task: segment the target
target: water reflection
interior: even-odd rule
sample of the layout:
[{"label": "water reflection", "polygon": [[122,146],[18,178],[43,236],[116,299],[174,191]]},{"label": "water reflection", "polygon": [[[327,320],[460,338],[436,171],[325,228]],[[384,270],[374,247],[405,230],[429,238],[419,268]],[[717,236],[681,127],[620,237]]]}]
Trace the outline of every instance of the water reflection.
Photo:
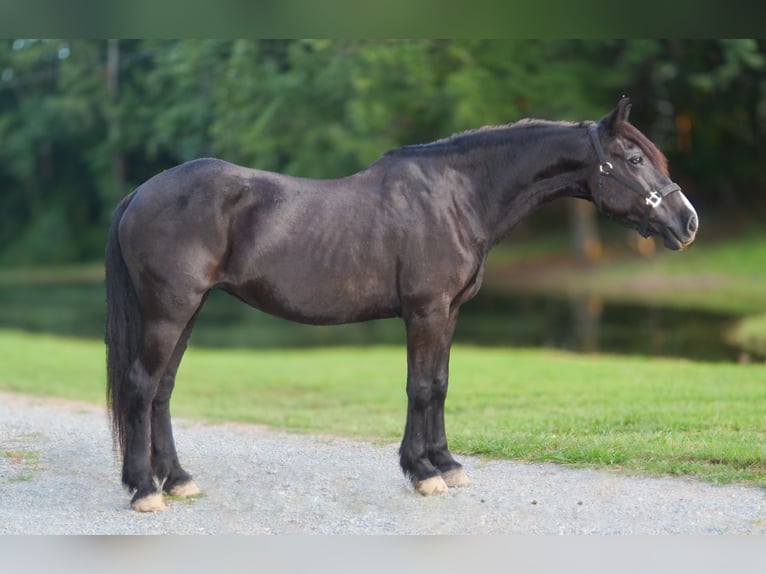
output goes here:
[{"label": "water reflection", "polygon": [[512,295],[488,292],[466,305],[461,321],[468,323],[461,334],[469,339],[477,339],[484,344],[493,344],[482,340],[481,325],[500,320],[505,321],[505,328],[498,331],[496,342],[501,344],[550,347],[582,352],[597,352],[685,357],[702,360],[721,361],[738,360],[738,350],[725,342],[724,334],[737,318],[731,315],[666,307],[609,303],[596,296],[589,295],[566,298],[537,297],[531,296],[516,297]]},{"label": "water reflection", "polygon": [[[599,352],[686,357],[700,360],[725,361],[737,360],[738,351],[724,343],[723,334],[736,318],[728,315],[678,309],[607,303],[595,297],[561,299],[494,292],[485,288],[476,298],[463,306],[455,337],[456,342],[478,345],[557,348],[581,352]],[[296,324],[259,313],[221,292],[214,292],[199,317],[191,342],[196,346],[263,348],[332,345],[404,344],[404,329],[401,320],[389,320],[331,327],[315,327]],[[101,284],[77,285],[0,286],[0,327],[96,338],[103,337],[104,313],[104,294]]]}]

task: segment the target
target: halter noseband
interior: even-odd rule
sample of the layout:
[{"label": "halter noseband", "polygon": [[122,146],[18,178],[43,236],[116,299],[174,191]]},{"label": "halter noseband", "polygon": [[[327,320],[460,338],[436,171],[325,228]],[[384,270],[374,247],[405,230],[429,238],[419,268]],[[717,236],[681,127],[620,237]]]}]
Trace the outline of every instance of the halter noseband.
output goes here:
[{"label": "halter noseband", "polygon": [[648,238],[647,229],[649,217],[652,209],[659,207],[665,197],[676,191],[680,191],[680,186],[673,182],[666,185],[658,191],[648,191],[635,181],[627,178],[613,171],[613,165],[606,158],[598,136],[598,124],[592,124],[587,128],[599,159],[599,173],[597,205],[601,210],[601,197],[606,177],[610,176],[641,196],[645,199],[646,207],[639,228],[639,234]]}]

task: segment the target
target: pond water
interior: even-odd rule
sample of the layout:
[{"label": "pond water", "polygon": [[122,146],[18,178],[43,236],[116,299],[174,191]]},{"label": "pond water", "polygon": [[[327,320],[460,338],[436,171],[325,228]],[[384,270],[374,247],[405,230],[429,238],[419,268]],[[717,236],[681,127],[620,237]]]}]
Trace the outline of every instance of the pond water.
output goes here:
[{"label": "pond water", "polygon": [[[462,307],[455,337],[456,342],[486,346],[533,347],[557,348],[581,352],[596,352],[684,357],[698,360],[719,361],[736,361],[740,352],[724,342],[723,333],[737,318],[728,315],[668,308],[606,303],[595,298],[564,299],[492,292],[485,288],[476,298]],[[396,319],[330,327],[317,327],[296,324],[260,313],[222,292],[214,292],[208,299],[192,335],[192,345],[223,348],[228,347],[260,348],[344,345],[404,344],[404,328],[401,320]],[[104,321],[104,297],[102,284],[55,285],[0,286],[0,327],[83,337],[102,338]]]}]

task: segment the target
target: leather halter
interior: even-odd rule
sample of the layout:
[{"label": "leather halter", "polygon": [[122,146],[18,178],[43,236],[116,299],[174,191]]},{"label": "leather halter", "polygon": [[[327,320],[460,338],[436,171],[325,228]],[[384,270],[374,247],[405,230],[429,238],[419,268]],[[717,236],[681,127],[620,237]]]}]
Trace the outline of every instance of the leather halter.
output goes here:
[{"label": "leather halter", "polygon": [[647,230],[649,217],[651,210],[660,206],[664,198],[676,191],[680,191],[680,187],[672,181],[657,191],[656,190],[648,191],[634,180],[625,177],[613,170],[613,165],[606,158],[598,134],[598,124],[592,124],[587,128],[598,156],[600,177],[598,183],[598,190],[597,205],[601,211],[601,197],[606,177],[610,176],[641,196],[645,199],[646,207],[638,231],[643,237],[648,237]]}]

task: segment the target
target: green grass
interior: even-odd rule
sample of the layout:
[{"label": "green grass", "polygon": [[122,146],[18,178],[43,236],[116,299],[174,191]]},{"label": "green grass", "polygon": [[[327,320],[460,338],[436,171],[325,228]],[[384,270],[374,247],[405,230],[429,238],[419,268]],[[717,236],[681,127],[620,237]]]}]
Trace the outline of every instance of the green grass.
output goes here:
[{"label": "green grass", "polygon": [[[451,387],[447,408],[448,435],[454,451],[492,457],[623,469],[629,472],[695,475],[709,481],[766,484],[766,417],[762,416],[766,395],[766,371],[763,365],[713,364],[613,356],[584,356],[551,351],[492,349],[457,346],[452,352]],[[399,441],[406,412],[404,347],[253,351],[190,349],[181,368],[172,406],[175,415],[214,421],[229,420],[264,424],[295,431],[348,436],[382,442]],[[104,396],[104,350],[98,342],[0,331],[0,389],[38,395],[66,397],[100,403]]]}]

